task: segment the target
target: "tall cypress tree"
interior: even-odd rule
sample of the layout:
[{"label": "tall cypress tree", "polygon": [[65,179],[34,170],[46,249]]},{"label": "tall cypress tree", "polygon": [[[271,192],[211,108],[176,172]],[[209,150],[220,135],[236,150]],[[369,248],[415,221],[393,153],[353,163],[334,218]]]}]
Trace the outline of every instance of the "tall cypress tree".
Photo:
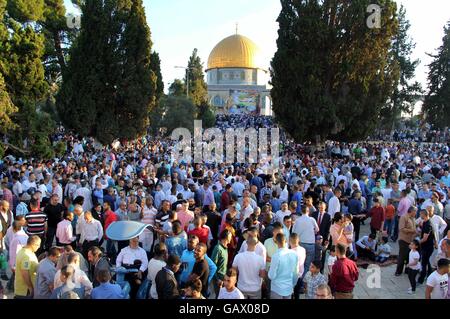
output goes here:
[{"label": "tall cypress tree", "polygon": [[145,133],[149,123],[149,117],[150,111],[155,104],[156,86],[156,77],[151,68],[151,48],[150,31],[145,19],[145,14],[141,0],[107,0],[103,1],[87,0],[81,7],[83,12],[81,23],[81,31],[71,51],[71,59],[64,74],[64,82],[57,99],[57,105],[62,119],[68,127],[85,136],[92,136],[96,138],[102,143],[107,144],[117,138],[122,139],[133,139]]},{"label": "tall cypress tree", "polygon": [[381,29],[368,28],[366,10],[373,1],[367,0],[337,0],[333,1],[305,0],[294,1],[288,0],[281,0],[282,9],[278,18],[279,27],[277,44],[278,49],[272,61],[272,88],[273,110],[278,121],[296,141],[311,141],[318,142],[328,138],[343,140],[356,140],[365,138],[379,123],[380,111],[387,101],[398,78],[398,70],[390,55],[392,40],[397,31],[396,5],[392,0],[375,1],[383,8]]},{"label": "tall cypress tree", "polygon": [[443,43],[436,55],[431,55],[434,59],[429,67],[428,82],[428,92],[424,101],[423,112],[428,122],[441,128],[450,127],[450,21],[444,29],[445,34],[443,39]]},{"label": "tall cypress tree", "polygon": [[[203,120],[203,127],[208,128],[213,126],[215,122],[214,112],[212,110],[208,102],[207,87],[205,80],[203,69],[203,63],[198,55],[198,51],[195,47],[192,54],[189,59],[188,63],[189,83],[189,97],[193,102],[196,106],[196,118]],[[187,83],[187,79],[185,77],[185,83]]]},{"label": "tall cypress tree", "polygon": [[[199,56],[198,55],[198,50],[195,48],[189,58],[188,63],[189,83],[189,97],[198,108],[207,100],[207,86],[204,79],[203,65]],[[185,77],[185,83],[187,83],[187,79]]]},{"label": "tall cypress tree", "polygon": [[127,139],[133,139],[146,133],[147,128],[149,125],[149,117],[151,110],[155,107],[157,84],[157,77],[152,69],[151,62],[151,48],[152,46],[150,30],[146,22],[145,11],[141,0],[122,0],[118,3],[123,5],[123,9],[119,12],[123,15],[122,23],[125,23],[124,31],[120,38],[119,47],[119,52],[122,52],[120,59],[121,70],[121,76],[119,80],[117,99],[118,99],[118,107],[117,111],[120,137]]},{"label": "tall cypress tree", "polygon": [[164,84],[161,69],[161,62],[159,54],[155,50],[151,55],[150,60],[151,64],[151,68],[155,74],[157,79],[156,86],[156,101],[158,102],[163,95],[164,93]]},{"label": "tall cypress tree", "polygon": [[397,35],[395,35],[391,51],[393,57],[398,64],[400,74],[398,85],[394,86],[394,91],[390,100],[386,107],[381,110],[382,125],[389,129],[393,129],[394,125],[400,120],[402,112],[412,114],[415,104],[423,93],[421,85],[416,81],[412,82],[415,76],[415,71],[421,60],[412,60],[411,55],[416,45],[413,40],[409,37],[410,22],[406,19],[406,11],[402,4],[398,14],[399,27]]}]

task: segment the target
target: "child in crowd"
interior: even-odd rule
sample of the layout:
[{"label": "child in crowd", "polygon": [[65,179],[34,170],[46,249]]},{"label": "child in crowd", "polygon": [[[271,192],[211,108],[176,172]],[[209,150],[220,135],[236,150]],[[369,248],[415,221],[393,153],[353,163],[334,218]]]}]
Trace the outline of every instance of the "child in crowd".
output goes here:
[{"label": "child in crowd", "polygon": [[411,286],[408,290],[408,294],[415,294],[416,288],[416,277],[418,273],[419,273],[421,269],[420,256],[419,252],[418,252],[420,245],[419,241],[416,239],[414,240],[413,240],[409,246],[410,250],[409,255],[409,261],[407,265],[408,271],[408,276]]},{"label": "child in crowd", "polygon": [[384,263],[385,262],[389,259],[391,252],[391,248],[388,243],[388,237],[384,237],[381,239],[381,243],[379,244],[377,249],[375,261],[380,263]]},{"label": "child in crowd", "polygon": [[322,241],[323,243],[323,237],[320,235],[316,235],[315,250],[315,260],[321,265],[322,256],[323,250],[323,246]]},{"label": "child in crowd", "polygon": [[322,284],[327,284],[327,281],[324,275],[320,273],[320,269],[321,265],[319,261],[313,261],[310,266],[310,268],[308,272],[305,276],[303,280],[304,280],[304,286],[306,294],[306,299],[314,299],[317,288]]},{"label": "child in crowd", "polygon": [[393,204],[393,199],[391,198],[388,199],[388,204],[385,209],[385,214],[384,231],[386,231],[388,238],[392,236],[392,231],[394,224],[395,211],[395,207]]},{"label": "child in crowd", "polygon": [[356,254],[356,250],[354,247],[354,227],[352,221],[353,217],[352,214],[347,213],[344,216],[345,223],[344,232],[343,232],[347,239],[349,252],[349,255],[352,256]]},{"label": "child in crowd", "polygon": [[335,247],[333,244],[330,249],[330,251],[327,262],[328,270],[328,274],[331,275],[333,266],[337,259],[335,248]]},{"label": "child in crowd", "polygon": [[220,291],[217,299],[245,299],[244,296],[241,291],[237,288],[236,287],[237,277],[237,273],[235,269],[231,268],[227,272],[224,278],[223,283],[223,287],[220,288]]}]

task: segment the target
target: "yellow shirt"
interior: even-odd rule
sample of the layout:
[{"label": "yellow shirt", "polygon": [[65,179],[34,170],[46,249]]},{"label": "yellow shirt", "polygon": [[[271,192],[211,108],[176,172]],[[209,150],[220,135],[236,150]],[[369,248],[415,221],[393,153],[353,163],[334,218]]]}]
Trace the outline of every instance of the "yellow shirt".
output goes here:
[{"label": "yellow shirt", "polygon": [[22,248],[17,254],[16,259],[15,295],[22,296],[27,296],[28,288],[26,283],[21,274],[21,270],[27,270],[31,277],[31,281],[34,285],[36,278],[38,264],[38,260],[35,254],[30,249],[26,248]]}]

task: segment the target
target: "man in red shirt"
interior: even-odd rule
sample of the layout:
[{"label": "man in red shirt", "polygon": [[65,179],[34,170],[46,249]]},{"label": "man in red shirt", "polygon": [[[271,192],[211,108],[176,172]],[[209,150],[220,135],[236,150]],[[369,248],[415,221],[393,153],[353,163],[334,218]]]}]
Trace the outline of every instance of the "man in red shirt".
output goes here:
[{"label": "man in red shirt", "polygon": [[336,253],[338,258],[333,266],[332,271],[329,282],[330,287],[334,294],[336,299],[353,299],[353,290],[355,286],[355,282],[357,281],[359,276],[359,272],[356,263],[346,257],[346,246],[337,243],[336,248]]},{"label": "man in red shirt", "polygon": [[227,184],[224,191],[221,196],[221,200],[220,207],[221,211],[223,211],[227,209],[230,204],[231,199],[232,199],[231,195],[232,191],[232,186],[229,184]]},{"label": "man in red shirt", "polygon": [[381,205],[377,198],[376,197],[373,201],[374,205],[370,210],[367,217],[371,217],[370,228],[371,226],[371,233],[377,236],[377,232],[382,231],[384,226],[385,216],[385,211],[383,207]]},{"label": "man in red shirt", "polygon": [[209,233],[209,228],[205,227],[203,227],[203,220],[202,216],[198,215],[194,218],[194,228],[191,230],[187,232],[188,236],[194,235],[198,237],[200,242],[208,246],[209,248],[209,239],[208,241]]},{"label": "man in red shirt", "polygon": [[118,217],[115,212],[111,210],[110,203],[106,201],[105,201],[103,205],[104,211],[104,238],[107,240],[106,249],[107,254],[109,257],[114,259],[116,255],[115,242],[107,237],[106,232],[106,231],[110,224],[114,222],[118,221]]}]

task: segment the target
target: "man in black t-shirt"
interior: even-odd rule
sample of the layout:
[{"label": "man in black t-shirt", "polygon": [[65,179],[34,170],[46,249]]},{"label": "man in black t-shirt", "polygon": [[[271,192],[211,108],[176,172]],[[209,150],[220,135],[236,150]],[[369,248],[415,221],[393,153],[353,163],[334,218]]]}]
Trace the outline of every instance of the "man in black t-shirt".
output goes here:
[{"label": "man in black t-shirt", "polygon": [[199,243],[196,247],[194,251],[194,256],[196,260],[191,274],[188,281],[199,279],[202,283],[202,295],[206,297],[208,296],[208,287],[209,267],[207,262],[205,256],[207,250],[207,246],[203,243]]},{"label": "man in black t-shirt", "polygon": [[422,220],[421,233],[421,238],[420,242],[421,246],[421,262],[422,268],[419,279],[418,278],[418,283],[423,284],[426,276],[432,274],[432,269],[430,261],[430,258],[433,252],[435,245],[435,237],[433,232],[433,228],[431,224],[429,213],[427,210],[423,210],[419,213]]},{"label": "man in black t-shirt", "polygon": [[46,238],[45,249],[47,250],[53,245],[53,241],[56,233],[57,224],[63,220],[63,214],[65,210],[65,206],[59,203],[59,195],[53,194],[50,199],[50,201],[45,207],[43,211],[46,214],[48,226]]},{"label": "man in black t-shirt", "polygon": [[206,225],[210,228],[213,238],[211,245],[211,252],[215,245],[217,244],[218,240],[219,229],[221,224],[222,219],[221,215],[216,209],[216,203],[211,203],[213,204],[209,205],[209,209],[206,213],[207,219]]}]

